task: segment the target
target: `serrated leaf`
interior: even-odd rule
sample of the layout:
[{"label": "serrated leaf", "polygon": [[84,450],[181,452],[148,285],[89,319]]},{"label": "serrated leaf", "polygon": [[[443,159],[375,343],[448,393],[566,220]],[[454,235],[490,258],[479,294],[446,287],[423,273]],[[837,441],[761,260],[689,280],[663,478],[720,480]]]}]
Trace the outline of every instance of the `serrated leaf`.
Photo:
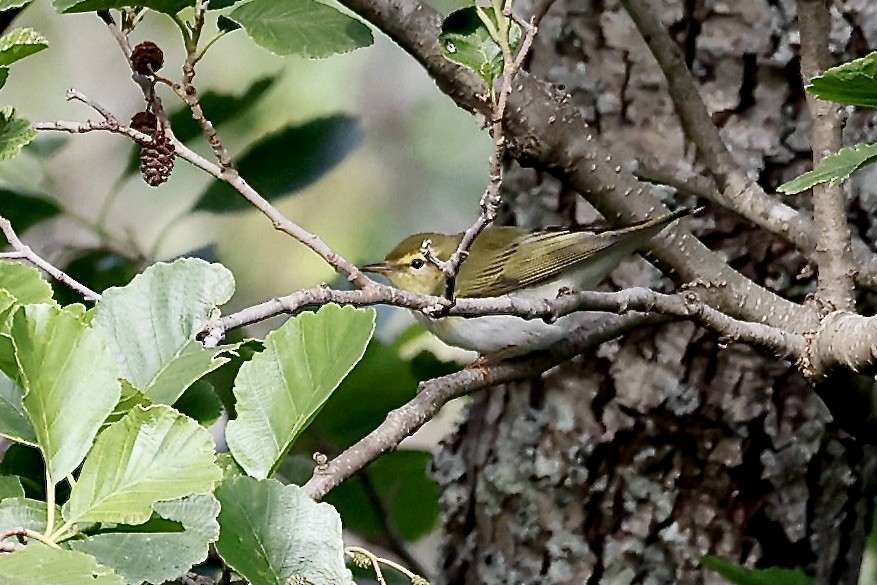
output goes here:
[{"label": "serrated leaf", "polygon": [[700,560],[705,567],[718,573],[724,578],[737,585],[813,585],[814,579],[799,569],[790,569],[778,567],[773,567],[765,569],[749,569],[723,558],[715,556],[703,556]]},{"label": "serrated leaf", "polygon": [[14,108],[7,106],[0,109],[0,161],[12,158],[18,154],[22,148],[36,137],[36,132],[27,119],[16,116]]},{"label": "serrated leaf", "polygon": [[0,502],[8,498],[20,497],[24,498],[25,494],[20,477],[12,475],[0,475]]},{"label": "serrated leaf", "polygon": [[111,569],[99,564],[92,556],[76,551],[52,548],[38,543],[32,543],[17,551],[0,555],[0,582],[9,585],[57,585],[75,583],[87,583],[91,585],[124,585],[124,580]]},{"label": "serrated leaf", "polygon": [[877,51],[866,56],[829,69],[822,74],[811,79],[805,89],[815,95],[820,99],[827,100],[849,105],[868,107],[877,107]]},{"label": "serrated leaf", "polygon": [[14,299],[17,305],[46,303],[54,304],[52,297],[52,289],[48,282],[43,279],[39,271],[34,267],[20,263],[5,261],[0,261],[0,289],[7,291]]},{"label": "serrated leaf", "polygon": [[825,157],[815,168],[778,187],[779,192],[787,194],[796,194],[822,183],[838,183],[846,179],[854,172],[877,161],[877,144],[859,144],[851,147],[845,147],[834,153]]},{"label": "serrated leaf", "polygon": [[7,66],[23,58],[38,52],[48,47],[48,40],[39,33],[30,28],[17,28],[0,37],[0,66]]},{"label": "serrated leaf", "polygon": [[251,475],[262,479],[270,475],[296,438],[313,418],[341,381],[361,358],[374,330],[374,311],[328,304],[315,313],[304,313],[292,318],[265,338],[265,350],[241,366],[233,389],[237,402],[237,418],[227,424],[226,439],[235,460]]},{"label": "serrated leaf", "polygon": [[96,306],[95,329],[105,338],[119,365],[122,376],[154,403],[173,404],[191,383],[228,360],[217,356],[229,347],[205,349],[194,337],[208,322],[218,305],[225,303],[232,295],[234,288],[233,276],[225,267],[189,258],[152,265],[124,287],[107,289]]},{"label": "serrated leaf", "polygon": [[0,89],[5,86],[8,79],[9,73],[9,68],[5,67],[0,67]]},{"label": "serrated leaf", "polygon": [[223,482],[215,493],[221,504],[219,519],[221,534],[215,546],[225,562],[250,582],[268,585],[286,585],[296,578],[313,585],[352,585],[352,576],[344,563],[340,516],[330,505],[312,501],[302,489],[294,485],[285,486],[274,480],[257,480],[247,477],[236,477]]},{"label": "serrated leaf", "polygon": [[90,536],[84,540],[71,542],[72,548],[92,555],[101,563],[112,567],[130,583],[161,583],[170,581],[186,573],[192,566],[206,560],[209,544],[216,541],[219,536],[219,526],[216,519],[220,508],[218,500],[210,493],[156,504],[155,509],[159,517],[182,524],[182,531],[146,531],[143,525],[130,527],[118,526],[111,532]]},{"label": "serrated leaf", "polygon": [[228,17],[242,25],[249,36],[259,45],[278,55],[296,55],[312,58],[322,58],[371,45],[373,41],[371,30],[361,22],[330,7],[312,0],[297,0],[293,2],[279,2],[272,0],[253,0],[231,11]]},{"label": "serrated leaf", "polygon": [[215,447],[210,433],[194,421],[163,405],[154,405],[145,408],[137,406],[119,421],[111,425],[101,433],[84,464],[78,480],[63,510],[64,518],[70,522],[109,522],[131,524],[139,524],[148,521],[156,502],[209,492],[221,478],[221,471],[215,463]]},{"label": "serrated leaf", "polygon": [[37,443],[46,461],[47,475],[52,483],[56,483],[69,474],[81,463],[102,423],[118,401],[121,393],[115,362],[99,334],[83,323],[75,306],[61,309],[48,305],[25,305],[15,313],[11,332],[25,395],[23,401],[37,439]]},{"label": "serrated leaf", "polygon": [[[493,87],[494,82],[502,73],[504,66],[502,51],[479,16],[480,9],[497,29],[497,22],[493,8],[477,8],[473,6],[467,6],[450,14],[442,23],[442,31],[439,36],[439,43],[444,57],[475,72],[483,79],[489,88]],[[510,47],[513,53],[519,44],[521,36],[521,27],[512,21],[509,33]]]},{"label": "serrated leaf", "polygon": [[[262,138],[240,157],[238,168],[242,176],[265,198],[273,200],[301,189],[317,180],[343,160],[361,142],[361,133],[355,119],[344,115],[336,115],[331,117],[315,119],[298,126],[289,126]],[[222,212],[250,209],[252,205],[226,183],[214,180],[196,203],[195,209]],[[288,155],[292,152],[297,153],[293,158]]]},{"label": "serrated leaf", "polygon": [[15,441],[35,446],[38,442],[23,402],[24,391],[4,373],[0,372],[0,435],[4,436]]},{"label": "serrated leaf", "polygon": [[127,7],[143,7],[170,15],[174,15],[188,6],[194,6],[194,0],[54,0],[53,5],[56,11],[60,13],[75,13],[114,9],[121,9]]},{"label": "serrated leaf", "polygon": [[47,197],[4,189],[0,189],[0,211],[5,218],[9,220],[20,235],[30,227],[40,222],[58,215],[63,211],[54,201]]}]

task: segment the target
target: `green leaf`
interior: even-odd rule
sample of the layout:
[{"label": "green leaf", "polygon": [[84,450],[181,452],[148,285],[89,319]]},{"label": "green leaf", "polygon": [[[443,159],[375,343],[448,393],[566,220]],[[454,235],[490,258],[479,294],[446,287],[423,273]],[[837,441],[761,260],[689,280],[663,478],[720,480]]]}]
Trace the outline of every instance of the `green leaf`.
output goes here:
[{"label": "green leaf", "polygon": [[219,526],[216,518],[220,509],[219,501],[210,493],[156,504],[155,509],[160,517],[182,525],[183,530],[143,531],[150,524],[135,526],[118,526],[111,532],[94,535],[80,541],[71,542],[71,548],[92,555],[101,563],[114,568],[130,583],[161,583],[170,581],[184,574],[194,565],[207,559],[209,543],[216,541],[219,536]]},{"label": "green leaf", "polygon": [[341,522],[337,512],[329,504],[313,502],[300,487],[293,485],[284,486],[275,480],[257,480],[246,477],[236,477],[223,482],[215,493],[221,504],[219,519],[221,534],[215,546],[225,562],[250,582],[268,585],[286,585],[295,579],[315,585],[352,585],[351,573],[344,564]]},{"label": "green leaf", "polygon": [[210,383],[202,379],[192,384],[174,404],[174,408],[193,419],[203,426],[208,426],[217,420],[222,414],[223,405]]},{"label": "green leaf", "polygon": [[341,381],[361,358],[374,330],[375,311],[329,304],[316,312],[297,315],[265,338],[265,350],[241,367],[234,387],[238,417],[227,424],[226,437],[229,448],[238,463],[253,477],[264,478],[270,474],[297,437],[313,418]]},{"label": "green leaf", "polygon": [[167,14],[174,15],[188,6],[194,6],[194,0],[54,0],[53,5],[58,13],[75,13],[114,9],[121,9],[127,7],[143,7]]},{"label": "green leaf", "polygon": [[8,79],[9,73],[9,68],[5,67],[0,67],[0,88],[4,87]]},{"label": "green leaf", "polygon": [[64,518],[71,522],[107,522],[137,524],[148,521],[155,503],[211,491],[221,477],[221,471],[215,463],[215,448],[210,433],[194,421],[163,405],[135,407],[121,420],[111,425],[101,433],[84,464],[78,480],[64,509]]},{"label": "green leaf", "polygon": [[40,222],[59,215],[63,210],[49,197],[18,192],[7,189],[0,189],[0,211],[4,217],[10,221],[15,229],[19,234],[23,233],[30,227]]},{"label": "green leaf", "polygon": [[48,303],[53,304],[51,287],[47,281],[43,279],[39,271],[34,267],[20,263],[5,261],[0,261],[0,288],[8,292],[15,300],[16,305]]},{"label": "green leaf", "polygon": [[[485,82],[489,88],[493,87],[494,82],[502,73],[504,66],[501,48],[494,40],[477,11],[481,9],[496,29],[497,23],[493,9],[469,6],[451,13],[442,24],[442,31],[439,36],[439,43],[444,57],[477,73]],[[521,39],[521,28],[512,21],[509,33],[510,46],[513,53],[516,49]]]},{"label": "green leaf", "polygon": [[23,306],[13,317],[12,336],[25,394],[23,401],[37,439],[37,443],[45,459],[48,478],[55,484],[74,470],[84,458],[104,420],[119,400],[121,391],[113,358],[98,333],[83,323],[75,306],[62,309],[42,304]]},{"label": "green leaf", "polygon": [[[320,178],[345,158],[361,141],[361,134],[355,119],[342,115],[311,120],[299,126],[289,126],[263,138],[241,156],[238,167],[241,174],[263,197],[272,200],[305,187]],[[209,211],[224,212],[250,209],[252,205],[226,183],[214,180],[200,197],[195,208]]]},{"label": "green leaf", "polygon": [[227,302],[234,290],[234,278],[226,268],[197,259],[189,258],[152,265],[125,287],[106,289],[97,305],[94,326],[107,341],[120,366],[122,376],[138,389],[153,403],[173,404],[192,383],[227,360],[217,355],[229,347],[205,349],[195,338],[214,314],[217,306]]},{"label": "green leaf", "polygon": [[272,0],[253,0],[232,11],[228,17],[239,23],[256,43],[278,55],[296,55],[312,58],[322,58],[371,45],[373,41],[371,30],[361,22],[330,7],[312,0],[297,0],[293,2],[279,2]]},{"label": "green leaf", "polygon": [[811,585],[815,582],[811,577],[799,569],[789,569],[778,567],[773,567],[765,569],[750,569],[734,563],[726,559],[715,556],[705,556],[701,558],[702,564],[709,569],[716,572],[729,581],[738,585]]},{"label": "green leaf", "polygon": [[12,440],[35,446],[38,441],[23,403],[24,390],[4,373],[0,372],[0,434]]},{"label": "green leaf", "polygon": [[[44,501],[25,498],[24,495],[4,498],[0,503],[0,530],[21,527],[38,532],[45,532],[47,522],[47,503]],[[60,518],[60,515],[56,514],[55,518]],[[60,510],[56,508],[56,513]],[[59,527],[56,525],[53,529]]]},{"label": "green leaf", "polygon": [[36,137],[36,132],[27,119],[20,117],[16,117],[14,108],[7,106],[0,109],[0,161],[12,158],[18,154],[22,148]]},{"label": "green leaf", "polygon": [[877,107],[877,52],[873,52],[866,56],[826,70],[823,74],[812,78],[805,89],[821,99],[850,105],[868,107]]},{"label": "green leaf", "polygon": [[847,179],[856,170],[874,163],[877,159],[877,144],[859,144],[851,147],[845,147],[834,153],[825,157],[815,168],[778,187],[778,191],[787,194],[797,194],[816,185],[824,183],[835,184]]},{"label": "green leaf", "polygon": [[124,585],[124,580],[111,569],[99,564],[92,556],[76,551],[52,548],[38,543],[32,543],[20,550],[0,555],[0,582],[9,585],[60,585],[74,583],[87,583],[91,585]]},{"label": "green leaf", "polygon": [[[223,94],[213,91],[208,91],[201,95],[200,103],[206,117],[217,127],[252,109],[274,84],[277,78],[265,77],[254,82],[240,95]],[[181,107],[169,114],[169,123],[177,139],[185,143],[203,135],[199,124],[194,120],[188,107]],[[140,156],[140,148],[133,145],[125,172],[128,175],[139,172]],[[220,23],[223,18],[227,18],[220,16]],[[210,8],[214,7],[211,1]]]},{"label": "green leaf", "polygon": [[[0,501],[10,498],[17,497],[24,497],[25,495],[24,489],[21,482],[21,478],[13,475],[0,475]],[[0,523],[0,527],[4,524]]]},{"label": "green leaf", "polygon": [[0,66],[7,66],[23,58],[47,48],[49,43],[46,38],[31,28],[17,28],[0,37]]}]

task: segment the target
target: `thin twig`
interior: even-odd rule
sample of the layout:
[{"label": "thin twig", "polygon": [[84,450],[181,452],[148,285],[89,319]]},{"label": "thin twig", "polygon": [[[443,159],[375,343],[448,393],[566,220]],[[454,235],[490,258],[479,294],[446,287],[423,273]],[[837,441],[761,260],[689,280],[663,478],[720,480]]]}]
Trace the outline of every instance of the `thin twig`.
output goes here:
[{"label": "thin twig", "polygon": [[127,136],[138,143],[142,145],[150,144],[153,140],[151,136],[121,124],[118,120],[109,120],[101,122],[93,122],[89,121],[85,122],[60,121],[35,123],[33,126],[36,130],[43,131],[58,131],[70,133],[87,133],[97,131],[103,131]]},{"label": "thin twig", "polygon": [[[524,35],[516,54],[512,56],[508,41],[508,25],[498,35],[504,63],[501,88],[491,113],[491,133],[494,139],[494,146],[489,163],[489,182],[480,201],[481,212],[474,223],[466,230],[455,252],[445,262],[437,258],[432,252],[428,243],[424,242],[422,252],[426,258],[437,265],[444,272],[447,282],[445,297],[449,299],[453,298],[456,276],[476,239],[495,219],[501,202],[502,166],[506,150],[506,141],[504,131],[504,120],[514,78],[521,67],[530,49],[537,30],[534,21],[523,24]],[[500,13],[495,12],[498,19]]]},{"label": "thin twig", "polygon": [[203,28],[206,9],[206,3],[199,2],[196,6],[193,22],[190,28],[191,33],[186,43],[187,55],[182,68],[183,74],[181,83],[177,83],[155,74],[155,79],[171,88],[186,104],[189,108],[193,118],[199,125],[217,160],[223,168],[232,168],[232,160],[228,151],[223,145],[213,124],[205,115],[201,106],[199,94],[193,82],[196,73],[195,66],[203,56],[203,51],[199,51],[198,45]]},{"label": "thin twig", "polygon": [[[836,310],[854,310],[854,271],[851,251],[850,232],[846,217],[843,185],[828,182],[813,187],[813,209],[816,241],[817,281],[817,297]],[[801,74],[807,80],[823,72],[829,65],[830,56],[828,47],[831,24],[829,9],[824,0],[798,0],[797,6],[801,43]],[[812,119],[811,135],[813,163],[814,167],[824,158],[840,149],[842,145],[842,131],[845,120],[839,105],[818,98],[806,91],[806,100]]]},{"label": "thin twig", "polygon": [[87,301],[98,301],[101,295],[82,284],[38,255],[28,246],[21,242],[8,219],[0,215],[0,229],[15,252],[0,254],[0,257],[10,259],[23,259],[49,274],[53,278],[82,295]]},{"label": "thin twig", "polygon": [[97,14],[104,22],[122,50],[130,67],[131,67],[133,72],[133,66],[130,61],[132,50],[127,36],[120,26],[115,21],[108,10],[98,11]]}]

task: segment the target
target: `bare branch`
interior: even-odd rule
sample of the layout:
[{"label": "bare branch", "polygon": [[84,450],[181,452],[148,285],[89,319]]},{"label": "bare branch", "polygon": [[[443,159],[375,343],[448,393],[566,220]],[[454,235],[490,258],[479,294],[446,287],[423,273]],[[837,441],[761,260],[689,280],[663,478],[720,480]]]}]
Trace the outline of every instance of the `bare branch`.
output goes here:
[{"label": "bare branch", "polygon": [[130,60],[132,49],[126,34],[122,29],[115,21],[108,10],[98,11],[97,14],[104,22],[122,50],[130,67],[133,69]]},{"label": "bare branch", "polygon": [[866,317],[846,311],[835,311],[823,318],[819,328],[815,333],[809,336],[803,363],[804,374],[813,379],[820,379],[828,374],[834,367],[842,367],[852,371],[873,374],[877,371],[877,317]]},{"label": "bare branch", "polygon": [[82,295],[86,300],[95,301],[100,300],[100,294],[80,283],[36,254],[30,247],[21,242],[8,219],[0,215],[0,229],[15,252],[7,253],[0,253],[0,257],[8,259],[22,259],[44,271],[56,280]]},{"label": "bare branch", "polygon": [[[817,296],[838,310],[854,310],[853,285],[853,267],[849,228],[847,224],[843,188],[840,184],[826,183],[812,187],[816,246],[816,257],[818,269]],[[824,0],[798,0],[797,4],[801,43],[801,74],[806,80],[820,74],[828,67],[830,56],[828,47],[831,18],[828,7]],[[824,158],[840,149],[842,145],[842,131],[845,120],[840,106],[829,101],[818,99],[807,91],[806,100],[812,119],[811,135],[814,167]]]},{"label": "bare branch", "polygon": [[205,115],[202,109],[197,89],[193,83],[196,65],[203,55],[199,50],[198,44],[203,27],[206,8],[206,3],[197,3],[191,36],[187,43],[187,55],[183,67],[182,83],[176,83],[163,77],[156,75],[156,80],[168,86],[184,101],[191,111],[193,119],[198,123],[216,158],[223,168],[232,168],[232,160],[228,151],[223,145],[213,124]]},{"label": "bare branch", "polygon": [[639,315],[609,316],[601,328],[584,333],[580,331],[574,333],[566,340],[550,350],[528,359],[469,368],[452,374],[420,383],[416,396],[406,404],[390,412],[383,423],[358,442],[324,465],[318,466],[311,478],[303,487],[312,498],[319,500],[346,479],[382,454],[396,448],[404,438],[412,434],[435,416],[444,404],[454,398],[482,389],[510,381],[534,377],[581,352],[636,329],[662,322],[666,318]]},{"label": "bare branch", "polygon": [[445,296],[449,299],[453,298],[455,278],[459,271],[478,235],[495,220],[501,202],[502,164],[506,150],[506,141],[504,131],[504,121],[509,96],[512,91],[512,83],[528,54],[537,30],[534,22],[523,23],[522,27],[525,32],[516,55],[512,56],[508,41],[508,35],[500,36],[500,45],[502,50],[504,63],[500,92],[493,105],[491,116],[491,134],[494,139],[494,146],[489,163],[489,182],[480,200],[481,213],[476,220],[465,232],[456,250],[446,261],[442,261],[434,256],[428,246],[424,246],[422,252],[426,258],[437,265],[445,274],[447,281]]},{"label": "bare branch", "polygon": [[705,304],[693,289],[670,295],[656,292],[646,288],[631,288],[616,292],[599,292],[589,291],[561,296],[552,300],[529,300],[513,296],[505,296],[490,298],[457,298],[452,305],[446,298],[414,293],[378,284],[366,290],[343,291],[320,287],[299,291],[246,309],[214,321],[206,327],[203,342],[209,347],[216,346],[230,329],[253,323],[283,313],[295,313],[303,309],[332,302],[345,305],[362,306],[388,304],[420,311],[429,314],[441,306],[443,314],[472,317],[487,315],[514,315],[527,319],[542,319],[549,322],[577,311],[600,311],[622,314],[635,311],[660,314],[680,318],[691,319],[717,332],[727,339],[746,342],[765,348],[782,357],[800,358],[804,351],[804,337],[766,325],[736,320]]},{"label": "bare branch", "polygon": [[82,122],[62,121],[35,123],[34,128],[41,131],[58,131],[70,133],[85,133],[97,131],[103,131],[123,135],[128,137],[141,144],[148,144],[152,142],[152,137],[146,134],[126,126],[122,125],[116,120],[109,120],[101,122]]}]

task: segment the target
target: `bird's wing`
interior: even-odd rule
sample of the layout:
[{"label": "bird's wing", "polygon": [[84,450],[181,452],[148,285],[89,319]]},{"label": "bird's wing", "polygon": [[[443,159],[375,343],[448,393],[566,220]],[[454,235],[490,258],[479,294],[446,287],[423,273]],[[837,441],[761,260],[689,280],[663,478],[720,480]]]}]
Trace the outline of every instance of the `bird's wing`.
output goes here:
[{"label": "bird's wing", "polygon": [[501,250],[492,250],[463,262],[456,295],[463,297],[482,297],[497,296],[509,293],[520,287],[534,285],[557,276],[567,268],[583,260],[616,241],[619,237],[608,234],[594,234],[582,232],[563,231],[542,231],[525,233]]}]

